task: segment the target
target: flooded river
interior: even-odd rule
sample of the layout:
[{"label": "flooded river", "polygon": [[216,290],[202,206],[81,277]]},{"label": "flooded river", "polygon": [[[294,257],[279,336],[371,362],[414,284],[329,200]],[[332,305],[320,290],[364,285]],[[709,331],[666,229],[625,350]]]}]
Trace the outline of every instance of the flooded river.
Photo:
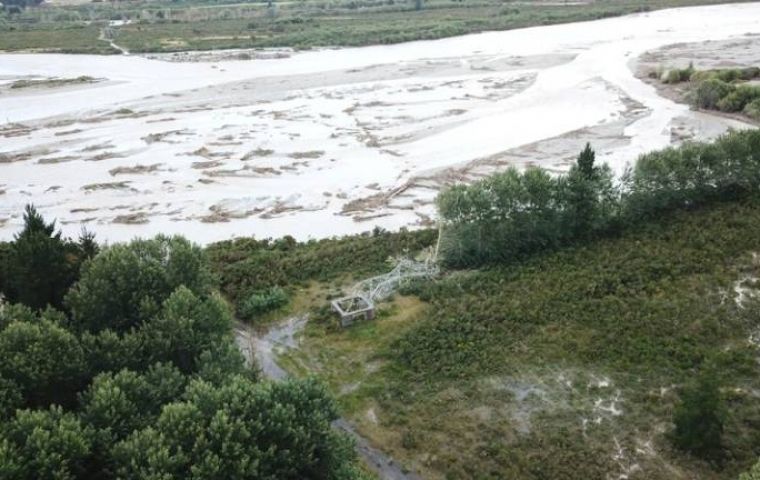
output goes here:
[{"label": "flooded river", "polygon": [[[231,60],[229,54],[191,54],[174,57],[0,54],[0,238],[8,239],[18,230],[23,205],[33,201],[46,216],[57,218],[65,233],[76,234],[84,223],[103,240],[116,241],[160,233],[180,233],[202,243],[238,236],[276,237],[289,234],[301,239],[363,232],[377,225],[388,229],[429,225],[435,216],[432,200],[443,185],[472,180],[511,166],[539,165],[562,172],[587,140],[593,142],[598,156],[619,171],[639,154],[681,140],[673,132],[688,130],[692,138],[711,138],[731,127],[744,128],[740,122],[689,111],[688,107],[662,97],[633,74],[638,57],[645,52],[675,43],[741,38],[760,33],[760,3],[747,3],[667,10],[589,22],[488,33],[398,45],[254,55],[254,60]],[[72,79],[82,76],[92,77],[85,82],[38,83],[26,88],[9,88],[16,80]]]}]

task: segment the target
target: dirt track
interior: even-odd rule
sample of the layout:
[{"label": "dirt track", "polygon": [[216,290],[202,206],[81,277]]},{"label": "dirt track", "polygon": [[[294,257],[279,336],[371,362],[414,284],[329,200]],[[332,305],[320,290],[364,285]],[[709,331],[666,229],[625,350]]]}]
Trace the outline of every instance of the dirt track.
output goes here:
[{"label": "dirt track", "polygon": [[[288,377],[287,373],[276,363],[276,357],[280,349],[297,348],[298,342],[297,337],[307,321],[307,317],[292,317],[273,327],[263,334],[257,334],[244,324],[239,324],[235,330],[236,343],[250,365],[255,361],[265,377],[275,381],[281,381]],[[353,438],[356,444],[357,451],[366,464],[383,480],[420,480],[416,474],[407,471],[391,458],[372,446],[367,439],[361,436],[354,426],[347,420],[340,418],[333,422],[333,427],[347,434]]]}]

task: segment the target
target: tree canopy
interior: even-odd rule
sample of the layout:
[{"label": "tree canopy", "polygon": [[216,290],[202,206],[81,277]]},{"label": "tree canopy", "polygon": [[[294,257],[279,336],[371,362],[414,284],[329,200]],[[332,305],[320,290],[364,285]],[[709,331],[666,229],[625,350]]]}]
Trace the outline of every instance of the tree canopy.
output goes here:
[{"label": "tree canopy", "polygon": [[[66,239],[31,206],[26,209],[24,229],[0,250],[3,263],[2,289],[11,303],[0,300],[0,478],[27,479],[128,478],[141,479],[356,478],[356,458],[351,442],[330,428],[337,408],[323,386],[314,380],[292,380],[279,385],[258,380],[256,371],[247,367],[233,340],[231,311],[218,293],[203,250],[181,237],[160,237],[109,246],[100,251],[91,234],[85,231],[77,243]],[[21,293],[26,288],[36,289],[33,293]]]},{"label": "tree canopy", "polygon": [[21,231],[14,237],[14,241],[0,249],[0,259],[4,260],[0,266],[0,288],[8,301],[21,303],[36,309],[41,309],[48,305],[58,308],[62,307],[64,294],[77,279],[81,264],[98,251],[92,233],[82,237],[82,243],[63,238],[60,231],[56,229],[55,221],[47,223],[33,205],[27,205],[24,214],[24,225]]},{"label": "tree canopy", "polygon": [[595,165],[595,153],[588,143],[566,175],[552,175],[538,168],[530,168],[521,173],[512,168],[469,185],[454,185],[438,195],[437,206],[443,225],[441,252],[444,263],[451,266],[466,267],[492,263],[510,262],[524,255],[619,232],[622,226],[640,223],[663,212],[683,208],[690,208],[710,202],[737,198],[757,191],[760,184],[760,133],[756,130],[729,132],[713,143],[690,143],[642,155],[619,181],[615,182],[608,165]]}]

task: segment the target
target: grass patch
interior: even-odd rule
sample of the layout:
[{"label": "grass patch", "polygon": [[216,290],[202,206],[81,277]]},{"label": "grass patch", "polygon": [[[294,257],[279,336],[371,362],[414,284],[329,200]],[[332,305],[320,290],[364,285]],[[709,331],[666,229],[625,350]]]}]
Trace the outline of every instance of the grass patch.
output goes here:
[{"label": "grass patch", "polygon": [[94,24],[88,25],[79,22],[20,24],[16,24],[12,17],[4,28],[0,22],[0,51],[34,51],[52,53],[71,53],[110,54],[119,52],[110,47],[108,43],[98,40],[100,33],[100,27]]}]

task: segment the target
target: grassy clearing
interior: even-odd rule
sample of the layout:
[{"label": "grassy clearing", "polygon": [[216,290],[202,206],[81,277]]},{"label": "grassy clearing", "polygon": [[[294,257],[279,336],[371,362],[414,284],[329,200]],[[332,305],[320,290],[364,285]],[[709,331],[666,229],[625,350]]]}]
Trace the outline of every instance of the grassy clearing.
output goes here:
[{"label": "grassy clearing", "polygon": [[[218,277],[224,294],[238,308],[252,293],[274,287],[284,287],[296,300],[303,296],[303,289],[313,282],[320,282],[324,287],[334,290],[333,296],[338,294],[338,289],[353,277],[361,277],[384,272],[388,269],[388,258],[418,251],[433,244],[436,238],[436,231],[424,230],[411,232],[403,231],[393,233],[377,230],[372,234],[298,243],[291,237],[274,240],[241,239],[216,243],[207,248],[207,253]],[[271,316],[252,319],[252,324],[266,323]]]},{"label": "grassy clearing", "polygon": [[282,357],[283,364],[291,371],[303,374],[315,371],[326,381],[345,409],[349,411],[359,411],[369,397],[368,393],[379,387],[371,382],[372,375],[387,362],[378,353],[390,348],[390,340],[396,338],[411,327],[424,313],[426,304],[413,296],[398,296],[381,306],[374,321],[357,323],[351,328],[339,328],[336,317],[325,311],[330,292],[326,296],[312,295],[309,303],[303,305],[313,310],[321,310],[321,314],[313,315],[304,332],[306,339],[303,350],[291,351]]},{"label": "grassy clearing", "polygon": [[[430,478],[567,478],[602,479],[627,473],[630,478],[662,479],[683,478],[730,479],[753,463],[760,454],[760,410],[754,393],[760,388],[756,365],[758,351],[747,339],[760,325],[760,306],[747,299],[742,309],[736,303],[737,291],[758,287],[751,278],[760,274],[760,265],[752,253],[760,251],[760,200],[750,200],[676,213],[620,236],[536,257],[508,268],[451,273],[434,284],[417,285],[387,305],[377,321],[338,331],[324,314],[325,298],[311,297],[317,310],[305,333],[302,351],[288,354],[284,363],[295,372],[317,374],[327,381],[346,413],[384,450]],[[720,469],[674,451],[666,438],[679,388],[706,362],[718,366],[730,412],[725,431],[727,461]]]},{"label": "grassy clearing", "polygon": [[33,51],[55,53],[80,53],[103,54],[118,53],[105,42],[98,40],[100,32],[100,27],[96,25],[87,25],[75,23],[58,25],[44,24],[11,26],[3,27],[0,22],[0,51]]},{"label": "grassy clearing", "polygon": [[348,46],[397,43],[414,40],[433,39],[489,30],[500,30],[596,19],[670,7],[723,3],[719,0],[650,0],[592,1],[586,4],[571,4],[512,3],[489,0],[469,2],[445,0],[428,0],[418,12],[413,1],[346,0],[329,2],[311,0],[299,2],[277,2],[271,10],[264,3],[244,4],[207,4],[196,2],[184,4],[157,2],[110,6],[105,4],[27,10],[22,15],[0,18],[0,50],[14,50],[36,49],[85,53],[113,53],[106,42],[98,41],[99,28],[112,19],[128,19],[133,23],[118,28],[116,42],[133,52],[165,52],[230,48]]}]

